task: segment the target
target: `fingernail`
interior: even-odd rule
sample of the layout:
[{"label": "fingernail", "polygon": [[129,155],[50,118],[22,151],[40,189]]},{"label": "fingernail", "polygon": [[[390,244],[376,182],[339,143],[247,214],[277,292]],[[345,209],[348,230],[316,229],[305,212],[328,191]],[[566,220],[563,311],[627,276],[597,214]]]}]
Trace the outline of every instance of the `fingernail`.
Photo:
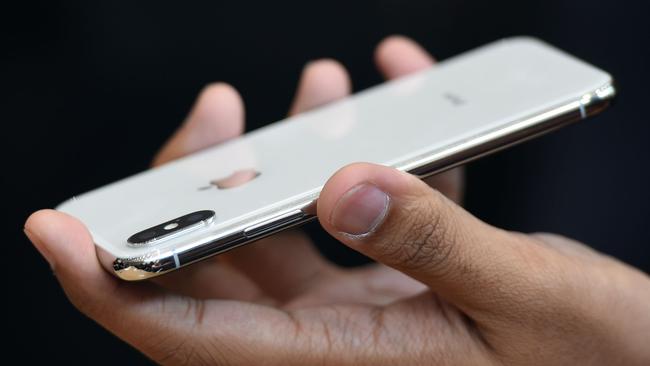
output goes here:
[{"label": "fingernail", "polygon": [[40,253],[46,260],[51,268],[54,269],[54,262],[53,257],[48,251],[36,234],[33,233],[26,228],[24,228],[24,233],[37,249]]},{"label": "fingernail", "polygon": [[390,200],[388,195],[373,184],[364,183],[353,187],[349,190],[340,198],[331,214],[330,222],[336,229],[342,233],[353,236],[365,236],[373,232],[383,221],[388,211],[389,204]]}]

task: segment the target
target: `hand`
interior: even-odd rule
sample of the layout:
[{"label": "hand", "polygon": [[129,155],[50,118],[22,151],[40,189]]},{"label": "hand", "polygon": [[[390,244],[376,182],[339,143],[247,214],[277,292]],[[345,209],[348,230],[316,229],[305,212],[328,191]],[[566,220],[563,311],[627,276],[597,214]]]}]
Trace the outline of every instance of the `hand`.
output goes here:
[{"label": "hand", "polygon": [[[344,244],[382,263],[358,269],[339,269],[318,256],[306,237],[295,231],[281,234],[148,282],[130,283],[118,280],[103,270],[97,260],[91,236],[78,219],[47,209],[31,215],[25,226],[26,233],[51,265],[67,296],[81,311],[159,363],[307,365],[486,364],[561,365],[649,365],[650,353],[646,338],[650,335],[650,279],[644,274],[573,241],[549,234],[527,235],[503,231],[483,223],[444,196],[460,199],[460,172],[456,170],[437,177],[433,183],[436,190],[411,175],[373,164],[353,164],[337,172],[326,184],[319,199],[318,216],[322,226]],[[161,163],[241,134],[244,112],[237,93],[223,83],[205,89],[186,122],[162,150],[155,161]],[[350,83],[342,66],[332,61],[317,61],[305,68],[291,112],[298,112],[346,96]],[[394,37],[383,42],[377,49],[377,64],[389,78],[427,67],[432,61],[422,49],[407,39]]]}]

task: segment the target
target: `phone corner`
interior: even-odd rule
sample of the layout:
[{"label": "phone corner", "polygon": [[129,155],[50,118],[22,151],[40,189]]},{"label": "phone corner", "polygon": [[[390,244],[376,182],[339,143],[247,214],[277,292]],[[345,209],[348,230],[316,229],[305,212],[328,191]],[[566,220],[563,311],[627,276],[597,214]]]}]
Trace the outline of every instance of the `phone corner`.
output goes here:
[{"label": "phone corner", "polygon": [[142,256],[129,258],[125,257],[116,256],[100,246],[96,245],[97,257],[102,266],[108,272],[119,279],[131,282],[146,280],[167,273],[179,267],[173,258],[163,257],[158,257]]}]

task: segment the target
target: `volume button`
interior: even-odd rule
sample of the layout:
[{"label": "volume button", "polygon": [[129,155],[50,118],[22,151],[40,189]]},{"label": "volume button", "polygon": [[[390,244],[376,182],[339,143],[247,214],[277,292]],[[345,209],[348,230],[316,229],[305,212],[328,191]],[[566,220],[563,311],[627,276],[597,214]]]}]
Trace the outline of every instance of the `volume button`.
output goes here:
[{"label": "volume button", "polygon": [[300,210],[296,210],[270,219],[247,228],[243,232],[246,238],[250,239],[274,232],[278,229],[290,226],[302,220],[305,216],[304,212]]}]

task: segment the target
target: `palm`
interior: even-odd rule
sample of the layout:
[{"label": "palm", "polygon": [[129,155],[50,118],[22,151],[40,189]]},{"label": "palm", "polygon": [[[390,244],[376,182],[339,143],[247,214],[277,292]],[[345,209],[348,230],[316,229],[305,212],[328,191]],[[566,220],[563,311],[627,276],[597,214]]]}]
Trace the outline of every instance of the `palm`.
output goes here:
[{"label": "palm", "polygon": [[[422,284],[391,268],[378,264],[352,269],[337,268],[323,261],[307,244],[307,237],[298,231],[278,235],[232,252],[225,256],[166,276],[156,281],[167,289],[157,294],[172,308],[181,307],[185,316],[184,322],[190,322],[193,328],[205,329],[208,344],[212,336],[216,342],[223,334],[213,332],[233,318],[255,318],[256,332],[289,335],[296,334],[294,349],[304,349],[306,344],[310,345],[309,357],[332,352],[361,342],[366,346],[378,347],[394,352],[396,357],[403,357],[403,353],[431,349],[430,340],[422,339],[409,344],[409,350],[392,348],[391,337],[404,334],[404,329],[420,334],[442,334],[452,330],[470,335],[464,317],[453,307],[441,301]],[[282,263],[273,263],[273,256],[264,256],[267,249],[286,254],[288,249],[302,248],[300,259],[304,270],[294,274],[270,271],[276,265],[289,268],[297,262],[289,257]],[[271,260],[246,276],[237,270],[247,268],[251,261],[261,256]],[[149,355],[160,362],[181,360],[190,356],[172,353]],[[209,347],[207,351],[218,353],[218,347]],[[250,278],[268,279],[256,282]],[[235,300],[224,303],[224,297]],[[169,349],[178,349],[177,345],[170,345]],[[170,296],[170,290],[176,294]],[[133,341],[141,342],[140,338]]]},{"label": "palm", "polygon": [[398,299],[405,298],[426,290],[425,286],[398,271],[380,264],[372,264],[357,269],[335,270],[317,277],[312,280],[310,285],[287,300],[283,307],[287,309],[300,309],[341,304],[353,304],[374,306],[388,304]]}]

